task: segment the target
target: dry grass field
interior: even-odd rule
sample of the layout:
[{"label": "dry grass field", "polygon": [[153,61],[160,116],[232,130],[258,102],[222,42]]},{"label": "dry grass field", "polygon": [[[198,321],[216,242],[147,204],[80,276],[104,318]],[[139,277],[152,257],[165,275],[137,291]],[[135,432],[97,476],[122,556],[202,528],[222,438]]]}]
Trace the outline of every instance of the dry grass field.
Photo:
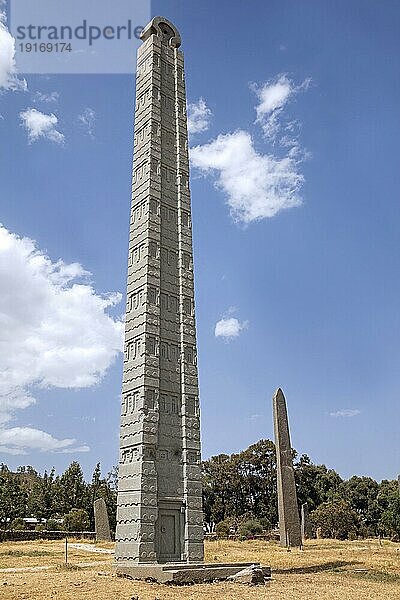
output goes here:
[{"label": "dry grass field", "polygon": [[[62,542],[21,542],[0,544],[0,600],[156,600],[214,600],[218,599],[237,600],[279,599],[292,600],[296,599],[393,600],[400,598],[400,545],[388,542],[379,543],[375,540],[344,542],[329,540],[309,541],[303,551],[295,550],[288,552],[272,542],[253,541],[241,542],[226,541],[206,542],[206,561],[213,562],[253,561],[271,565],[273,570],[272,581],[266,585],[250,587],[232,583],[220,583],[175,587],[135,581],[115,576],[112,571],[112,556],[69,548],[69,566],[64,565],[64,546]],[[112,544],[96,544],[96,547],[112,548]],[[18,569],[12,573],[5,569]]]}]

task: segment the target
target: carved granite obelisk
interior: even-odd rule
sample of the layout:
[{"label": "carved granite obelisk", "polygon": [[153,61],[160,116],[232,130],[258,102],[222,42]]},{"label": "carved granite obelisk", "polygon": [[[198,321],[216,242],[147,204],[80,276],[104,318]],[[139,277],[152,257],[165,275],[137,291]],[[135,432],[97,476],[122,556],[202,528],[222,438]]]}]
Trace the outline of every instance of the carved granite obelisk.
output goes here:
[{"label": "carved granite obelisk", "polygon": [[297,496],[295,482],[287,412],[286,401],[282,391],[279,387],[273,398],[273,409],[276,453],[277,471],[278,508],[279,520],[280,542],[281,546],[301,546],[302,542],[299,513],[297,502]]},{"label": "carved granite obelisk", "polygon": [[125,351],[124,355],[116,541],[116,567],[122,571],[134,566],[173,562],[199,562],[203,560],[203,523],[200,460],[200,432],[194,303],[194,288],[185,83],[183,56],[179,49],[182,40],[174,25],[162,17],[155,17],[142,33],[137,63],[134,156],[127,292]]},{"label": "carved granite obelisk", "polygon": [[111,541],[111,536],[108,516],[106,504],[103,498],[99,498],[94,501],[95,533],[96,531],[96,541]]}]

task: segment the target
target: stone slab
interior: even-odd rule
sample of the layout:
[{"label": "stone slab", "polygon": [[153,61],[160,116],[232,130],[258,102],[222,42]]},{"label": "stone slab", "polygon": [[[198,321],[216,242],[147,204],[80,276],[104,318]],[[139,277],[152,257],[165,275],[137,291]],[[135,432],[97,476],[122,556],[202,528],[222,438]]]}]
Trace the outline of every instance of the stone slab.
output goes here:
[{"label": "stone slab", "polygon": [[139,564],[136,566],[128,566],[118,565],[116,569],[117,576],[125,576],[134,579],[155,581],[159,583],[172,584],[182,584],[207,582],[217,580],[224,580],[231,576],[236,574],[246,568],[254,566],[260,568],[266,580],[271,577],[271,568],[267,566],[262,566],[258,563],[166,563],[164,564]]},{"label": "stone slab", "polygon": [[111,541],[111,537],[107,509],[106,504],[103,498],[99,498],[94,501],[94,513],[95,521],[96,541]]}]

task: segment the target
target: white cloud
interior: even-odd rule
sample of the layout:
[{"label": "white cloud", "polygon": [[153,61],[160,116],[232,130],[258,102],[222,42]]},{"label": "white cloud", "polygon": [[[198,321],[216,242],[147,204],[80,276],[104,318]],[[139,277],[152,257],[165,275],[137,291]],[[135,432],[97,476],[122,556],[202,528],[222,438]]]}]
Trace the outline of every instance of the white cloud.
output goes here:
[{"label": "white cloud", "polygon": [[88,107],[83,111],[83,113],[78,116],[78,120],[81,124],[86,130],[88,134],[91,138],[94,138],[94,130],[96,118],[96,115],[94,110]]},{"label": "white cloud", "polygon": [[[121,301],[121,294],[98,295],[88,281],[89,274],[77,263],[67,264],[62,261],[54,262],[29,239],[16,236],[0,225],[0,350],[0,421],[1,427],[0,444],[7,445],[6,440],[19,428],[5,429],[4,425],[12,419],[16,412],[35,403],[34,388],[81,388],[90,387],[99,383],[109,367],[123,348],[123,324],[121,320],[112,318],[107,311]],[[47,440],[49,444],[64,443],[65,439],[52,442],[44,432],[23,428],[25,434],[24,441],[29,436]],[[15,450],[15,442],[7,447]],[[74,444],[73,439],[68,447]]]},{"label": "white cloud", "polygon": [[217,322],[215,326],[215,337],[221,337],[228,340],[238,337],[241,331],[247,327],[248,323],[247,321],[241,323],[238,319],[230,317],[231,318],[224,318]]},{"label": "white cloud", "polygon": [[9,454],[15,455],[28,454],[27,450],[34,450],[42,452],[52,452],[71,453],[86,452],[91,449],[87,446],[75,446],[77,440],[73,439],[65,439],[59,440],[47,433],[30,427],[15,427],[7,429],[0,430],[0,451]]},{"label": "white cloud", "polygon": [[62,144],[65,140],[65,136],[55,128],[58,122],[58,118],[52,113],[49,115],[41,112],[34,108],[30,108],[20,113],[20,117],[24,126],[28,133],[29,144],[42,137],[50,140],[56,143]]},{"label": "white cloud", "polygon": [[26,81],[18,78],[15,60],[15,40],[7,28],[7,20],[6,15],[3,9],[3,3],[0,3],[0,90],[26,90],[27,86]]},{"label": "white cloud", "polygon": [[33,97],[34,102],[40,102],[49,103],[56,102],[59,100],[60,96],[59,92],[55,91],[48,93],[43,93],[39,91],[36,91]]},{"label": "white cloud", "polygon": [[208,130],[211,118],[212,118],[212,112],[207,106],[203,98],[200,98],[197,103],[189,103],[187,108],[188,126],[188,131],[189,135],[193,135],[197,133],[201,133]]},{"label": "white cloud", "polygon": [[330,414],[331,417],[340,418],[350,418],[358,415],[362,412],[361,411],[357,409],[343,409],[332,412]]},{"label": "white cloud", "polygon": [[207,144],[191,148],[190,155],[192,165],[197,168],[205,174],[216,174],[216,187],[225,192],[232,216],[237,221],[248,222],[272,217],[282,210],[298,206],[302,204],[300,192],[304,179],[298,168],[299,164],[295,156],[289,155],[279,158],[269,154],[261,154],[255,149],[253,141],[249,133],[241,129],[225,135],[220,135],[214,140]]},{"label": "white cloud", "polygon": [[260,124],[266,137],[270,140],[275,142],[279,133],[283,130],[283,134],[279,142],[287,146],[296,144],[296,140],[293,137],[293,132],[297,125],[295,121],[287,121],[281,122],[282,118],[282,113],[289,100],[293,98],[299,91],[307,89],[310,84],[311,80],[309,79],[304,80],[300,85],[296,85],[286,74],[281,74],[276,78],[261,85],[254,84],[251,86],[258,98],[259,102],[256,108],[256,123]]}]

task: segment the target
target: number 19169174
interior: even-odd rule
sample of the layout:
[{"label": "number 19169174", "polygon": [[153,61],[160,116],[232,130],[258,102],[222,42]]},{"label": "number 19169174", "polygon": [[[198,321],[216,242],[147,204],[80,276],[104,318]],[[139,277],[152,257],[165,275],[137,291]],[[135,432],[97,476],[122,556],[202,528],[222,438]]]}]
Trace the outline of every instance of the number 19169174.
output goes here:
[{"label": "number 19169174", "polygon": [[34,42],[35,43],[26,42],[24,43],[20,43],[19,46],[21,52],[57,52],[72,52],[71,43],[61,42],[53,43],[49,42],[45,43],[44,42],[40,43]]}]

